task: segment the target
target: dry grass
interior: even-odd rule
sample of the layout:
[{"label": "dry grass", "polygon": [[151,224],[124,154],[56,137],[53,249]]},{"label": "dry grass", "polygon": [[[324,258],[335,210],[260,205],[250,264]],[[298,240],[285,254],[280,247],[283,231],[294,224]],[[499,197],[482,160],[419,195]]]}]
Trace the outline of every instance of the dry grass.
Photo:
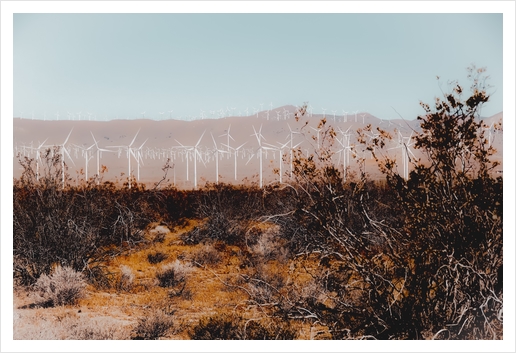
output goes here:
[{"label": "dry grass", "polygon": [[[88,297],[79,299],[77,303],[59,308],[34,308],[27,292],[20,290],[15,292],[15,310],[14,335],[15,339],[131,339],[138,324],[151,310],[160,310],[168,314],[173,314],[174,322],[174,329],[169,331],[160,339],[189,339],[187,330],[202,317],[223,311],[231,312],[238,309],[246,309],[250,315],[257,315],[253,308],[248,308],[244,293],[231,285],[241,274],[240,266],[242,262],[241,249],[236,246],[226,246],[222,247],[201,245],[183,245],[180,235],[193,227],[196,223],[191,221],[188,226],[175,232],[168,232],[164,237],[162,242],[149,242],[124,254],[112,258],[107,264],[107,271],[118,274],[118,281],[123,278],[124,290],[117,288],[116,283],[111,288],[103,289],[88,286]],[[172,264],[179,259],[187,260],[197,258],[207,250],[216,260],[193,268],[186,285],[191,297],[177,296],[173,288],[163,288],[158,285],[156,274],[163,265]],[[163,262],[156,264],[149,263],[147,255],[160,252],[169,256]]]}]

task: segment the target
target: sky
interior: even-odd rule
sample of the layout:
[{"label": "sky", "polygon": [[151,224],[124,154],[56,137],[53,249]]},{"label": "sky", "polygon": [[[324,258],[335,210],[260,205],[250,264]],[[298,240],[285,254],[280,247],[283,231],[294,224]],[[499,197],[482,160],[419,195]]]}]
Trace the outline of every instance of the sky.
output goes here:
[{"label": "sky", "polygon": [[[308,102],[314,112],[340,115],[354,111],[367,112],[382,119],[403,118],[410,120],[424,113],[419,101],[430,103],[448,89],[447,80],[457,80],[469,89],[466,68],[472,64],[486,68],[493,88],[491,100],[483,109],[483,116],[490,116],[502,111],[502,81],[503,43],[502,14],[355,14],[337,13],[280,14],[276,13],[202,14],[65,14],[19,13],[13,17],[14,117],[43,119],[84,118],[110,119],[117,118],[185,119],[234,115],[252,115],[255,111]],[[435,78],[441,76],[441,88]]]}]

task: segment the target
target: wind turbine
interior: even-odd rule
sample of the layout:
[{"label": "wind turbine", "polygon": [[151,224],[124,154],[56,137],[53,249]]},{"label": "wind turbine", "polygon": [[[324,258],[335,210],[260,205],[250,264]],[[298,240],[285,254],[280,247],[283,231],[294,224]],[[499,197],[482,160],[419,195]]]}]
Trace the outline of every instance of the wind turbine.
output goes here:
[{"label": "wind turbine", "polygon": [[[283,169],[283,149],[288,147],[289,141],[287,141],[287,142],[283,144],[280,142],[278,142],[279,146],[277,146],[265,143],[267,145],[274,151],[278,151],[280,155],[279,160],[280,169],[279,170],[279,181],[280,185],[282,183]],[[301,142],[294,146],[294,148],[297,148],[301,143]]]},{"label": "wind turbine", "polygon": [[218,184],[219,176],[219,153],[227,153],[226,151],[220,150],[219,149],[214,138],[212,133],[210,133],[214,144],[215,150],[214,149],[215,153],[216,171],[216,184]]},{"label": "wind turbine", "polygon": [[398,130],[398,146],[388,149],[394,149],[401,148],[402,152],[403,168],[403,178],[407,180],[408,180],[409,158],[410,160],[409,154],[416,158],[410,148],[413,144],[412,137],[413,131],[408,137],[404,137]]},{"label": "wind turbine", "polygon": [[[293,140],[293,135],[296,134],[301,134],[300,132],[294,131],[293,131],[288,123],[287,123],[290,132],[287,136],[288,139],[290,135],[290,177],[292,177],[293,167],[293,151],[294,147]],[[298,145],[295,146],[299,146],[299,143]]]},{"label": "wind turbine", "polygon": [[228,150],[227,152],[229,153],[230,151],[230,141],[228,140],[233,139],[231,140],[235,141],[233,137],[230,134],[231,123],[228,128],[226,133],[219,136],[220,137],[227,136],[227,144],[224,146],[227,146]]},{"label": "wind turbine", "polygon": [[60,145],[58,145],[61,156],[61,160],[62,176],[63,190],[65,186],[65,177],[64,164],[64,160],[65,152],[68,157],[74,166],[75,166],[75,164],[68,151],[65,146],[73,130],[73,127],[64,142]]},{"label": "wind turbine", "polygon": [[141,129],[139,129],[135,135],[133,139],[129,145],[115,146],[106,146],[109,147],[113,147],[121,149],[125,149],[127,151],[128,163],[128,187],[130,190],[131,186],[131,181],[132,177],[131,172],[131,157],[132,151],[131,147],[132,145],[135,141]]},{"label": "wind turbine", "polygon": [[36,148],[35,147],[36,153],[36,180],[39,181],[39,166],[40,154],[40,150],[48,139],[47,137],[47,139]]},{"label": "wind turbine", "polygon": [[146,139],[139,148],[131,148],[131,153],[136,160],[137,162],[137,178],[138,182],[140,180],[139,176],[140,164],[140,160],[143,166],[143,159],[141,153],[143,146],[148,140],[149,139]]},{"label": "wind turbine", "polygon": [[311,129],[317,132],[317,148],[319,151],[320,146],[319,148],[319,135],[321,130],[322,130],[321,128],[317,129],[313,127],[310,126]]},{"label": "wind turbine", "polygon": [[194,155],[194,188],[197,189],[197,156],[199,156],[200,160],[204,163],[198,149],[200,143],[206,131],[206,129],[202,134],[195,146],[186,146],[182,145],[179,141],[175,140],[186,150],[187,154],[186,153],[187,162],[187,181],[188,179],[188,151],[193,151]]},{"label": "wind turbine", "polygon": [[97,185],[99,184],[100,172],[100,152],[113,152],[115,151],[100,148],[98,145],[98,143],[94,136],[92,132],[90,131],[91,134],[94,141],[94,143],[96,147],[96,151],[97,157],[96,156],[97,162]]},{"label": "wind turbine", "polygon": [[350,126],[345,132],[343,131],[339,128],[339,132],[341,133],[342,137],[342,141],[338,139],[337,140],[342,147],[342,149],[338,151],[337,152],[337,153],[341,152],[343,157],[343,180],[346,181],[347,177],[347,169],[349,165],[349,152],[352,151],[352,146],[350,146],[350,141],[351,133],[348,132],[351,128]]},{"label": "wind turbine", "polygon": [[256,131],[253,124],[253,128],[254,134],[250,135],[256,137],[258,142],[259,148],[258,147],[260,164],[259,175],[259,184],[261,189],[263,186],[263,173],[262,169],[263,163],[263,148],[261,140],[264,139],[265,141],[265,139],[261,133],[262,128],[262,124],[260,127],[259,131],[257,133]]},{"label": "wind turbine", "polygon": [[245,142],[245,143],[236,148],[231,147],[227,145],[223,144],[224,145],[229,148],[233,149],[234,153],[232,154],[234,154],[235,170],[234,168],[235,177],[235,181],[237,181],[237,158],[239,151],[247,142]]},{"label": "wind turbine", "polygon": [[87,148],[77,145],[74,144],[77,148],[82,149],[82,154],[84,155],[85,159],[85,180],[87,183],[88,179],[88,163],[91,158],[94,158],[91,156],[90,158],[89,151],[96,145],[94,144]]}]

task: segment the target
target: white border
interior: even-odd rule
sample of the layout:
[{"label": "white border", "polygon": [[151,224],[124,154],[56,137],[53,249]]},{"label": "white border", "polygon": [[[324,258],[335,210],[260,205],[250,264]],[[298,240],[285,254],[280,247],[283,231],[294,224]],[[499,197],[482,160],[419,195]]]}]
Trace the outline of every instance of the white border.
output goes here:
[{"label": "white border", "polygon": [[[515,179],[514,163],[515,139],[514,105],[515,89],[515,3],[511,1],[449,1],[444,2],[420,1],[368,1],[360,2],[314,1],[242,2],[225,1],[173,2],[110,1],[106,2],[49,2],[41,1],[11,2],[1,1],[1,134],[2,138],[1,179],[1,216],[2,286],[1,351],[38,351],[42,352],[103,351],[135,352],[140,351],[210,351],[218,352],[257,351],[279,351],[300,352],[323,351],[383,351],[387,352],[442,351],[480,352],[485,351],[515,351],[514,328],[514,233],[514,201],[515,191],[513,183]],[[504,143],[505,157],[504,170],[505,188],[504,197],[506,220],[504,226],[505,270],[504,341],[452,342],[434,341],[430,342],[316,341],[260,342],[221,342],[163,341],[153,342],[133,341],[83,342],[55,341],[12,341],[12,333],[12,217],[12,169],[13,63],[12,59],[13,41],[13,13],[78,13],[82,12],[95,13],[274,13],[333,13],[337,12],[358,13],[504,13],[504,72]]]}]

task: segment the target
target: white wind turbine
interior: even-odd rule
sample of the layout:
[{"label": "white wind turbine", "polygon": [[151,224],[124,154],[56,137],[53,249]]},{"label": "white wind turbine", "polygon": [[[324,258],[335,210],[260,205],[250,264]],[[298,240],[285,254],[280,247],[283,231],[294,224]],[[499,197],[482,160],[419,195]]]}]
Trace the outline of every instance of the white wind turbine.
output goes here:
[{"label": "white wind turbine", "polygon": [[220,137],[226,136],[227,138],[227,144],[224,145],[227,146],[228,150],[226,151],[229,153],[231,148],[230,145],[230,141],[228,140],[233,139],[231,140],[235,141],[233,137],[230,134],[230,133],[231,123],[228,128],[226,133],[219,136]]},{"label": "white wind turbine", "polygon": [[65,153],[75,167],[75,164],[72,159],[68,151],[65,146],[73,130],[73,127],[65,140],[61,145],[57,145],[58,148],[59,146],[59,151],[61,155],[61,164],[62,174],[62,178],[63,190],[65,186],[65,174],[64,167],[65,163],[64,161]]},{"label": "white wind turbine", "polygon": [[398,130],[398,146],[388,149],[394,149],[401,148],[402,152],[403,168],[403,178],[408,181],[409,167],[409,163],[410,159],[409,154],[415,159],[417,159],[410,148],[413,144],[412,137],[413,132],[411,132],[410,136],[404,137]]},{"label": "white wind turbine", "polygon": [[224,145],[229,148],[231,148],[234,152],[233,151],[234,157],[235,167],[234,171],[235,181],[237,181],[237,159],[239,151],[247,142],[245,142],[245,143],[236,148],[231,147],[227,145],[223,144]]},{"label": "white wind turbine", "polygon": [[140,168],[140,162],[144,165],[142,156],[141,152],[144,145],[148,140],[149,139],[146,139],[139,148],[132,148],[130,149],[131,153],[136,160],[137,162],[137,179],[139,182],[140,178],[140,172],[139,174]]},{"label": "white wind turbine", "polygon": [[85,180],[87,183],[88,179],[88,163],[91,158],[93,158],[94,157],[90,156],[89,151],[96,145],[94,144],[87,148],[74,144],[76,147],[82,150],[82,154],[84,155],[85,159]]},{"label": "white wind turbine", "polygon": [[131,147],[132,145],[135,141],[141,129],[139,129],[135,135],[133,139],[129,145],[113,146],[106,146],[108,147],[112,147],[126,150],[128,161],[128,187],[130,190],[131,186],[132,177],[131,170],[131,157],[132,151]]},{"label": "white wind turbine", "polygon": [[210,133],[214,144],[215,159],[216,165],[216,184],[218,184],[219,178],[219,153],[221,153],[223,154],[228,152],[219,149],[214,138],[212,133]]},{"label": "white wind turbine", "polygon": [[96,148],[96,152],[97,170],[97,186],[99,183],[100,179],[100,160],[101,152],[114,152],[114,151],[106,149],[103,149],[98,146],[98,143],[94,136],[92,132],[90,131],[91,134],[94,141],[94,144]]},{"label": "white wind turbine", "polygon": [[256,137],[258,142],[259,147],[258,149],[260,165],[259,174],[259,184],[261,189],[263,186],[263,170],[262,172],[263,164],[263,151],[264,147],[262,145],[262,139],[266,140],[261,133],[262,128],[262,124],[260,127],[259,131],[257,133],[256,131],[253,124],[253,128],[254,134],[250,135]]},{"label": "white wind turbine", "polygon": [[[279,181],[280,185],[282,183],[283,169],[283,150],[288,147],[288,145],[290,141],[287,141],[287,142],[283,144],[280,142],[278,142],[279,146],[277,146],[265,143],[267,145],[274,151],[278,151],[280,155],[279,160],[279,166],[280,164],[279,173]],[[296,145],[292,148],[297,148],[301,143],[301,142]]]},{"label": "white wind turbine", "polygon": [[317,148],[319,151],[320,146],[319,146],[320,132],[322,129],[320,128],[316,129],[316,128],[310,126],[311,129],[317,132]]},{"label": "white wind turbine", "polygon": [[39,181],[39,161],[41,157],[40,156],[40,150],[48,139],[47,137],[47,139],[36,148],[35,147],[36,155],[36,180]]},{"label": "white wind turbine", "polygon": [[342,147],[337,153],[341,153],[342,154],[343,162],[343,180],[346,181],[347,177],[347,169],[349,166],[349,154],[352,150],[352,146],[350,146],[350,139],[351,135],[350,131],[351,127],[349,127],[345,132],[343,131],[339,128],[339,132],[341,133],[342,137],[342,141],[338,139],[337,140]]},{"label": "white wind turbine", "polygon": [[[294,146],[294,139],[293,135],[296,134],[301,134],[302,133],[295,131],[294,132],[288,123],[287,124],[289,128],[289,135],[287,135],[287,140],[290,136],[290,177],[292,177],[293,169],[293,151],[295,147]],[[299,146],[299,144],[295,145],[298,146]]]},{"label": "white wind turbine", "polygon": [[194,188],[197,189],[197,156],[199,156],[199,158],[204,165],[204,162],[198,148],[201,141],[206,131],[206,129],[202,134],[195,146],[185,146],[180,143],[180,142],[176,140],[187,153],[186,155],[187,163],[187,181],[188,179],[188,160],[189,158],[188,153],[189,151],[193,151],[194,155]]}]

